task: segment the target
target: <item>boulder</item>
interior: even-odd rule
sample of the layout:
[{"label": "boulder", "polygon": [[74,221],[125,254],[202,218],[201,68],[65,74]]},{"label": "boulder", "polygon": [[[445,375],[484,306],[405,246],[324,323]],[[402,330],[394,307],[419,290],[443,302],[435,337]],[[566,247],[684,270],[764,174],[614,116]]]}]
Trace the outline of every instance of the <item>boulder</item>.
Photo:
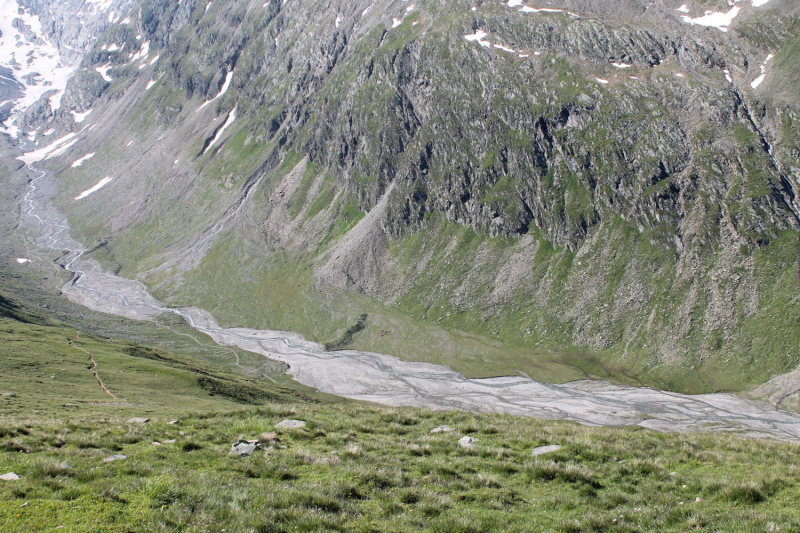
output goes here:
[{"label": "boulder", "polygon": [[112,462],[114,461],[127,459],[126,455],[119,454],[115,454],[104,459],[103,462],[106,463]]},{"label": "boulder", "polygon": [[545,446],[542,446],[532,449],[532,456],[537,456],[553,452],[560,450],[563,447],[559,445],[549,445]]},{"label": "boulder", "polygon": [[474,437],[465,436],[460,439],[459,438],[458,444],[463,448],[470,448],[474,447],[478,439],[472,438]]},{"label": "boulder", "polygon": [[436,433],[441,433],[450,432],[454,431],[454,428],[452,428],[446,425],[441,425],[431,430],[431,433],[435,434]]},{"label": "boulder", "polygon": [[246,440],[240,438],[232,445],[231,449],[230,454],[242,456],[248,456],[252,454],[256,449],[264,449],[264,446],[257,440]]},{"label": "boulder", "polygon": [[12,472],[11,472],[1,475],[0,476],[0,480],[5,481],[10,481],[19,480],[20,478],[18,475]]},{"label": "boulder", "polygon": [[305,421],[289,419],[285,419],[275,425],[276,428],[285,429],[297,429],[302,428],[306,426],[306,422]]}]

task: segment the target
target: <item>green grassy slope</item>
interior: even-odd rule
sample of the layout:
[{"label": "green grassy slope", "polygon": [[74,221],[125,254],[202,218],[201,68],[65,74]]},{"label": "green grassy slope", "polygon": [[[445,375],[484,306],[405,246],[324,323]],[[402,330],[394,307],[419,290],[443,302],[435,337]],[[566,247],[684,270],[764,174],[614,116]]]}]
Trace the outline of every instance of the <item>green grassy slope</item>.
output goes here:
[{"label": "green grassy slope", "polygon": [[[6,294],[0,293],[0,390],[3,394],[0,413],[18,415],[92,413],[104,416],[147,416],[151,413],[174,412],[198,409],[230,409],[242,404],[307,401],[311,399],[290,389],[245,376],[217,364],[124,340],[102,338],[70,328],[25,307]],[[101,388],[98,376],[107,390]]]},{"label": "green grassy slope", "polygon": [[[796,531],[800,525],[800,467],[796,444],[743,440],[734,436],[689,434],[667,435],[645,430],[590,428],[516,417],[340,405],[273,405],[224,413],[207,412],[184,417],[176,427],[160,416],[147,424],[130,424],[116,417],[51,416],[2,418],[0,471],[20,474],[21,480],[0,483],[0,527],[4,532],[58,531],[191,531],[195,532],[384,531],[478,532],[483,531],[743,531]],[[239,437],[255,439],[286,417],[308,421],[305,429],[277,431],[280,445],[247,457],[229,456],[230,445]],[[533,458],[531,448],[552,444],[564,446],[560,451]],[[475,448],[463,449],[456,443],[463,434],[478,438]],[[441,423],[455,428],[455,432],[430,434]],[[112,454],[126,455],[126,459],[103,463]]]}]

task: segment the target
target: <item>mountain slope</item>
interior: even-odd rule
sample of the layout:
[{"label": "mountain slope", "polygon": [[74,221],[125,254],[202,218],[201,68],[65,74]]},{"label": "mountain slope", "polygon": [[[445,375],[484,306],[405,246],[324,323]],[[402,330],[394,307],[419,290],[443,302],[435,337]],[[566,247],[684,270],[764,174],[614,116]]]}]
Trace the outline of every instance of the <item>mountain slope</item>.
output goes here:
[{"label": "mountain slope", "polygon": [[[413,358],[443,360],[471,375],[531,371],[555,359],[578,367],[582,373],[693,391],[745,388],[797,367],[800,315],[797,304],[800,213],[794,200],[798,188],[797,67],[790,57],[800,41],[797,5],[787,1],[689,4],[566,0],[543,11],[522,3],[382,2],[171,2],[147,0],[130,10],[130,24],[110,26],[85,56],[64,97],[64,105],[89,117],[81,124],[62,117],[53,123],[67,148],[64,154],[36,163],[60,175],[58,202],[83,242],[97,244],[96,258],[124,275],[143,279],[159,298],[172,304],[199,304],[225,323],[294,330],[319,340],[335,340],[366,311],[367,327],[353,337],[356,346]],[[572,369],[532,376],[560,380],[577,377]],[[105,177],[104,188],[77,199]],[[473,333],[486,348],[468,346]],[[436,332],[420,343],[414,332]],[[723,28],[701,25],[727,18]],[[51,143],[37,132],[39,147]]]}]

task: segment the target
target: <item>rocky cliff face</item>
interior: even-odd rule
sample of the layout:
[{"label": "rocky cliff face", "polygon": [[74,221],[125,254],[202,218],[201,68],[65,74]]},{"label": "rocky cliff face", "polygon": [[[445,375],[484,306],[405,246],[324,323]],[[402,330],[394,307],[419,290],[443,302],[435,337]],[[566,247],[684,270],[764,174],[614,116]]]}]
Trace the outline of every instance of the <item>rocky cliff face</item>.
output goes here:
[{"label": "rocky cliff face", "polygon": [[65,90],[78,65],[98,38],[111,24],[126,22],[122,15],[132,4],[131,0],[99,0],[95,1],[71,0],[56,2],[49,0],[4,0],[0,5],[0,67],[5,72],[0,95],[5,105],[0,108],[0,115],[6,131],[15,137],[18,132],[36,128],[44,123],[69,116],[70,109],[62,106]]},{"label": "rocky cliff face", "polygon": [[[791,57],[800,45],[799,7],[787,0],[694,3],[566,0],[553,3],[406,1],[175,2],[148,0],[127,7],[119,3],[91,29],[73,29],[58,12],[40,17],[56,43],[85,43],[86,51],[65,92],[60,113],[42,99],[21,116],[19,128],[79,133],[77,143],[43,163],[62,176],[61,206],[100,260],[128,275],[141,277],[167,301],[202,304],[227,321],[295,330],[326,340],[372,305],[404,317],[396,325],[421,322],[476,334],[537,357],[569,354],[587,368],[600,358],[608,372],[655,384],[698,390],[741,387],[795,367],[800,360],[798,294],[800,139],[797,127],[800,72]],[[378,325],[356,336],[366,346],[413,356],[414,342],[378,343]],[[106,176],[110,184],[86,199],[73,199]],[[500,372],[510,363],[501,359],[489,371]],[[47,5],[30,6],[32,12],[49,13]],[[51,143],[37,132],[39,147]]]}]

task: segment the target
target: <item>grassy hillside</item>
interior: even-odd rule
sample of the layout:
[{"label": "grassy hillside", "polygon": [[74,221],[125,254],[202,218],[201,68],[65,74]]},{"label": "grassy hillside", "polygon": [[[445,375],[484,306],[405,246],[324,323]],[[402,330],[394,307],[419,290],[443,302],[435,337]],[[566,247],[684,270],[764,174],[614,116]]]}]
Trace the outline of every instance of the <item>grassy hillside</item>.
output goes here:
[{"label": "grassy hillside", "polygon": [[122,339],[103,338],[71,328],[53,318],[27,307],[0,290],[0,390],[3,394],[0,413],[19,416],[35,416],[41,413],[56,416],[98,414],[102,416],[141,417],[167,412],[174,414],[195,409],[231,409],[243,404],[286,403],[315,400],[292,389],[247,376],[217,364]]},{"label": "grassy hillside", "polygon": [[[0,482],[0,527],[4,532],[58,531],[187,531],[210,532],[347,531],[404,531],[470,532],[489,531],[796,531],[800,526],[800,465],[796,444],[746,440],[734,436],[691,434],[666,435],[646,430],[604,429],[505,416],[339,405],[268,405],[226,413],[212,412],[182,416],[179,425],[169,425],[169,416],[160,416],[146,424],[127,423],[124,418],[42,413],[36,417],[2,417],[0,471],[20,474],[20,480]],[[244,457],[228,454],[237,438],[257,439],[284,418],[307,420],[306,428],[276,431],[280,444]],[[554,444],[563,446],[555,452],[532,458],[533,447]],[[461,448],[456,442],[465,434],[479,439],[472,449]],[[456,428],[453,432],[430,434],[441,423]],[[103,462],[113,454],[125,455],[125,459]]]}]

